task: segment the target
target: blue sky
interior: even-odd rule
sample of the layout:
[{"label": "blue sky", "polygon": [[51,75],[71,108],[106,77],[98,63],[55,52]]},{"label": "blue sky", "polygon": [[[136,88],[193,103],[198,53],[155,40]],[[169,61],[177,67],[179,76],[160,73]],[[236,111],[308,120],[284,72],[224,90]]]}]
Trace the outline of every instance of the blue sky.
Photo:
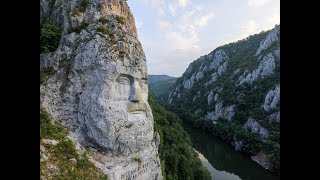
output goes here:
[{"label": "blue sky", "polygon": [[201,56],[209,53],[216,48],[222,45],[242,39],[249,35],[273,28],[276,24],[280,24],[280,0],[129,0],[127,1],[134,16],[138,32],[139,39],[142,44],[145,54],[147,58],[148,74],[164,74],[177,77],[181,76],[189,64]]}]

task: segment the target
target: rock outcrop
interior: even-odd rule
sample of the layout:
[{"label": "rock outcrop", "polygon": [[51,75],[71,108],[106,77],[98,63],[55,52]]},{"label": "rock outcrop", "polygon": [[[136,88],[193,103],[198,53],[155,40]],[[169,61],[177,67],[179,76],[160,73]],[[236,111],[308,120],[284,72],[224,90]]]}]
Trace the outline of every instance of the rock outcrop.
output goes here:
[{"label": "rock outcrop", "polygon": [[265,98],[264,105],[263,103],[263,108],[265,111],[269,111],[273,109],[276,109],[278,107],[278,103],[280,103],[280,86],[275,86],[277,87],[273,90],[270,90],[267,94]]},{"label": "rock outcrop", "polygon": [[251,156],[251,159],[259,164],[266,169],[271,169],[271,164],[267,157],[267,155],[263,152],[259,152],[257,155],[253,156]]},{"label": "rock outcrop", "polygon": [[244,124],[243,129],[245,129],[247,131],[251,131],[251,132],[259,134],[261,138],[267,139],[269,135],[269,134],[268,130],[260,125],[259,122],[255,121],[254,119],[250,117],[246,123]]},{"label": "rock outcrop", "polygon": [[246,82],[251,83],[260,77],[263,78],[270,75],[274,73],[275,65],[276,67],[276,62],[280,62],[280,58],[279,53],[280,49],[276,49],[273,53],[270,53],[263,57],[263,58],[258,67],[250,73],[246,74],[246,72],[242,75],[239,78],[239,85],[241,85]]},{"label": "rock outcrop", "polygon": [[275,122],[280,123],[280,110],[279,112],[275,112],[270,115],[269,118],[269,122],[272,123],[270,122]]},{"label": "rock outcrop", "polygon": [[[218,120],[220,118],[227,119],[229,123],[230,121],[231,123],[233,116],[234,118],[235,112],[235,105],[232,105],[227,107],[223,107],[223,103],[221,102],[217,102],[215,105],[215,110],[211,112],[207,112],[206,118],[214,120]],[[216,98],[218,94],[216,94],[214,99],[215,101],[218,99]]]},{"label": "rock outcrop", "polygon": [[[113,180],[130,178],[143,179],[162,179],[160,164],[158,153],[159,136],[154,133],[152,112],[147,100],[148,96],[146,57],[138,39],[134,19],[126,2],[122,0],[88,0],[75,0],[71,1],[61,0],[52,1],[41,0],[41,17],[47,16],[52,21],[60,24],[63,31],[58,49],[53,52],[40,54],[40,70],[50,69],[54,72],[47,78],[46,82],[40,85],[40,105],[52,115],[53,119],[67,127],[74,138],[89,152],[90,160]],[[72,32],[72,28],[76,28],[85,21],[89,26],[82,28],[80,33]]]},{"label": "rock outcrop", "polygon": [[208,102],[208,106],[210,104],[213,99],[214,95],[213,91],[210,91],[210,92],[207,98]]},{"label": "rock outcrop", "polygon": [[210,59],[212,59],[212,61],[209,67],[210,71],[212,69],[217,69],[220,65],[220,63],[227,59],[228,59],[228,57],[226,53],[221,49],[219,49],[215,51],[214,56],[213,54],[209,54],[208,57]]},{"label": "rock outcrop", "polygon": [[263,51],[270,47],[275,41],[279,40],[280,36],[280,26],[278,25],[274,27],[272,30],[267,36],[260,44],[260,46],[256,53],[256,56],[259,56],[261,53]]}]

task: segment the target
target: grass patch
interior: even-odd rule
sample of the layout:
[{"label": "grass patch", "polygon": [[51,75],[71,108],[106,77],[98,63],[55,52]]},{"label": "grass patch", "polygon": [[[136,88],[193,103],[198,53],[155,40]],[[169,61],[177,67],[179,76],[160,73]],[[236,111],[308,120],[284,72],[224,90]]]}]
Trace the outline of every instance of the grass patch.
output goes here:
[{"label": "grass patch", "polygon": [[89,4],[89,0],[82,0],[79,5],[79,6],[71,10],[71,15],[74,16],[78,16],[82,13],[84,13],[86,9]]},{"label": "grass patch", "polygon": [[101,25],[101,26],[98,27],[97,31],[107,35],[112,39],[116,38],[115,37],[114,34],[111,30],[106,27]]},{"label": "grass patch", "polygon": [[64,139],[64,140],[59,142],[57,146],[60,151],[60,153],[62,153],[66,155],[65,159],[66,158],[71,159],[71,158],[76,157],[77,160],[78,157],[77,152],[72,141],[68,139]]},{"label": "grass patch", "polygon": [[68,67],[69,65],[67,57],[67,54],[62,54],[61,57],[61,59],[59,63],[59,69]]},{"label": "grass patch", "polygon": [[124,127],[129,128],[134,124],[131,124],[127,125]]},{"label": "grass patch", "polygon": [[89,3],[89,0],[82,0],[80,3],[79,9],[81,12],[85,12],[85,10],[87,7]]},{"label": "grass patch", "polygon": [[58,24],[51,22],[48,18],[44,20],[40,27],[40,53],[46,52],[44,53],[52,52],[57,49],[57,48],[59,45],[61,34],[61,30]]},{"label": "grass patch", "polygon": [[69,33],[70,33],[74,32],[79,33],[84,29],[86,29],[89,24],[87,22],[83,21],[82,21],[80,25],[76,27],[70,27],[69,29]]},{"label": "grass patch", "polygon": [[51,117],[45,111],[41,110],[40,111],[40,140],[45,138],[52,139],[59,139],[57,140],[63,139],[66,135],[66,133],[63,127],[59,125],[55,125],[51,124]]},{"label": "grass patch", "polygon": [[45,83],[50,76],[54,75],[55,72],[53,68],[42,68],[40,71],[40,84],[41,84]]},{"label": "grass patch", "polygon": [[119,16],[115,16],[115,20],[116,19],[118,23],[122,24],[126,24],[124,23],[126,22],[124,17]]},{"label": "grass patch", "polygon": [[[96,167],[89,161],[88,157],[86,152],[82,155],[78,153],[73,142],[67,138],[67,131],[60,125],[55,124],[51,124],[51,118],[48,113],[43,110],[40,110],[40,140],[45,138],[59,140],[59,143],[56,145],[49,144],[45,144],[40,141],[40,145],[45,147],[44,154],[50,158],[46,161],[40,162],[40,177],[46,179],[100,179],[107,180],[108,176],[104,174]],[[59,169],[60,174],[55,175],[50,177],[50,169],[46,166],[50,164],[53,165]],[[73,164],[69,159],[76,158],[77,163]],[[50,152],[50,156],[48,155]]]},{"label": "grass patch", "polygon": [[82,13],[78,8],[75,8],[71,10],[71,15],[74,16],[80,16],[81,12]]},{"label": "grass patch", "polygon": [[103,16],[99,18],[99,21],[104,24],[111,22],[110,21],[104,17]]},{"label": "grass patch", "polygon": [[141,164],[141,159],[138,157],[133,157],[133,160],[138,163],[139,167]]}]

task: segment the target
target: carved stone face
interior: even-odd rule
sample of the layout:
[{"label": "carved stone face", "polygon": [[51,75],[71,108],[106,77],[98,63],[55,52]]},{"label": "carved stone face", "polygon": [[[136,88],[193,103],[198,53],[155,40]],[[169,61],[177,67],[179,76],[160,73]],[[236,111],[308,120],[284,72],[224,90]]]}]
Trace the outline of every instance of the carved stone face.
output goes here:
[{"label": "carved stone face", "polygon": [[91,88],[86,89],[87,93],[83,93],[80,102],[81,109],[86,110],[80,114],[84,119],[87,135],[94,145],[98,145],[98,147],[119,154],[128,154],[140,151],[142,149],[150,144],[153,138],[153,119],[150,107],[147,100],[148,98],[148,91],[146,65],[145,61],[131,62],[131,65],[124,66],[124,61],[108,62],[101,68],[94,71],[89,82]]}]

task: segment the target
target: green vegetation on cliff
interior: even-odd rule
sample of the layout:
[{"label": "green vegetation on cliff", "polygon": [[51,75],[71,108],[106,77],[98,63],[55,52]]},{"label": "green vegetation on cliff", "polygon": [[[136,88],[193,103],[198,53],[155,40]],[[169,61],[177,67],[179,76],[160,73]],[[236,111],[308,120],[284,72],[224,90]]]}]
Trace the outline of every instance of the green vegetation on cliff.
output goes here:
[{"label": "green vegetation on cliff", "polygon": [[193,150],[191,141],[187,133],[181,125],[181,121],[177,115],[164,109],[161,105],[159,105],[154,96],[149,92],[149,103],[152,109],[154,118],[154,123],[155,131],[160,134],[160,141],[159,150],[160,158],[162,166],[163,177],[167,180],[211,180],[210,175],[208,171],[202,166],[201,162],[197,157],[197,153]]},{"label": "green vegetation on cliff", "polygon": [[40,53],[47,52],[52,52],[57,49],[57,48],[59,45],[59,43],[61,35],[61,30],[59,26],[57,24],[53,23],[47,18],[42,23],[40,27]]},{"label": "green vegetation on cliff", "polygon": [[40,174],[40,178],[43,179],[99,179],[106,180],[109,178],[105,175],[96,167],[89,161],[85,151],[82,155],[77,151],[74,144],[71,140],[67,138],[67,132],[62,126],[57,124],[53,124],[51,118],[48,113],[43,110],[40,110]]}]

